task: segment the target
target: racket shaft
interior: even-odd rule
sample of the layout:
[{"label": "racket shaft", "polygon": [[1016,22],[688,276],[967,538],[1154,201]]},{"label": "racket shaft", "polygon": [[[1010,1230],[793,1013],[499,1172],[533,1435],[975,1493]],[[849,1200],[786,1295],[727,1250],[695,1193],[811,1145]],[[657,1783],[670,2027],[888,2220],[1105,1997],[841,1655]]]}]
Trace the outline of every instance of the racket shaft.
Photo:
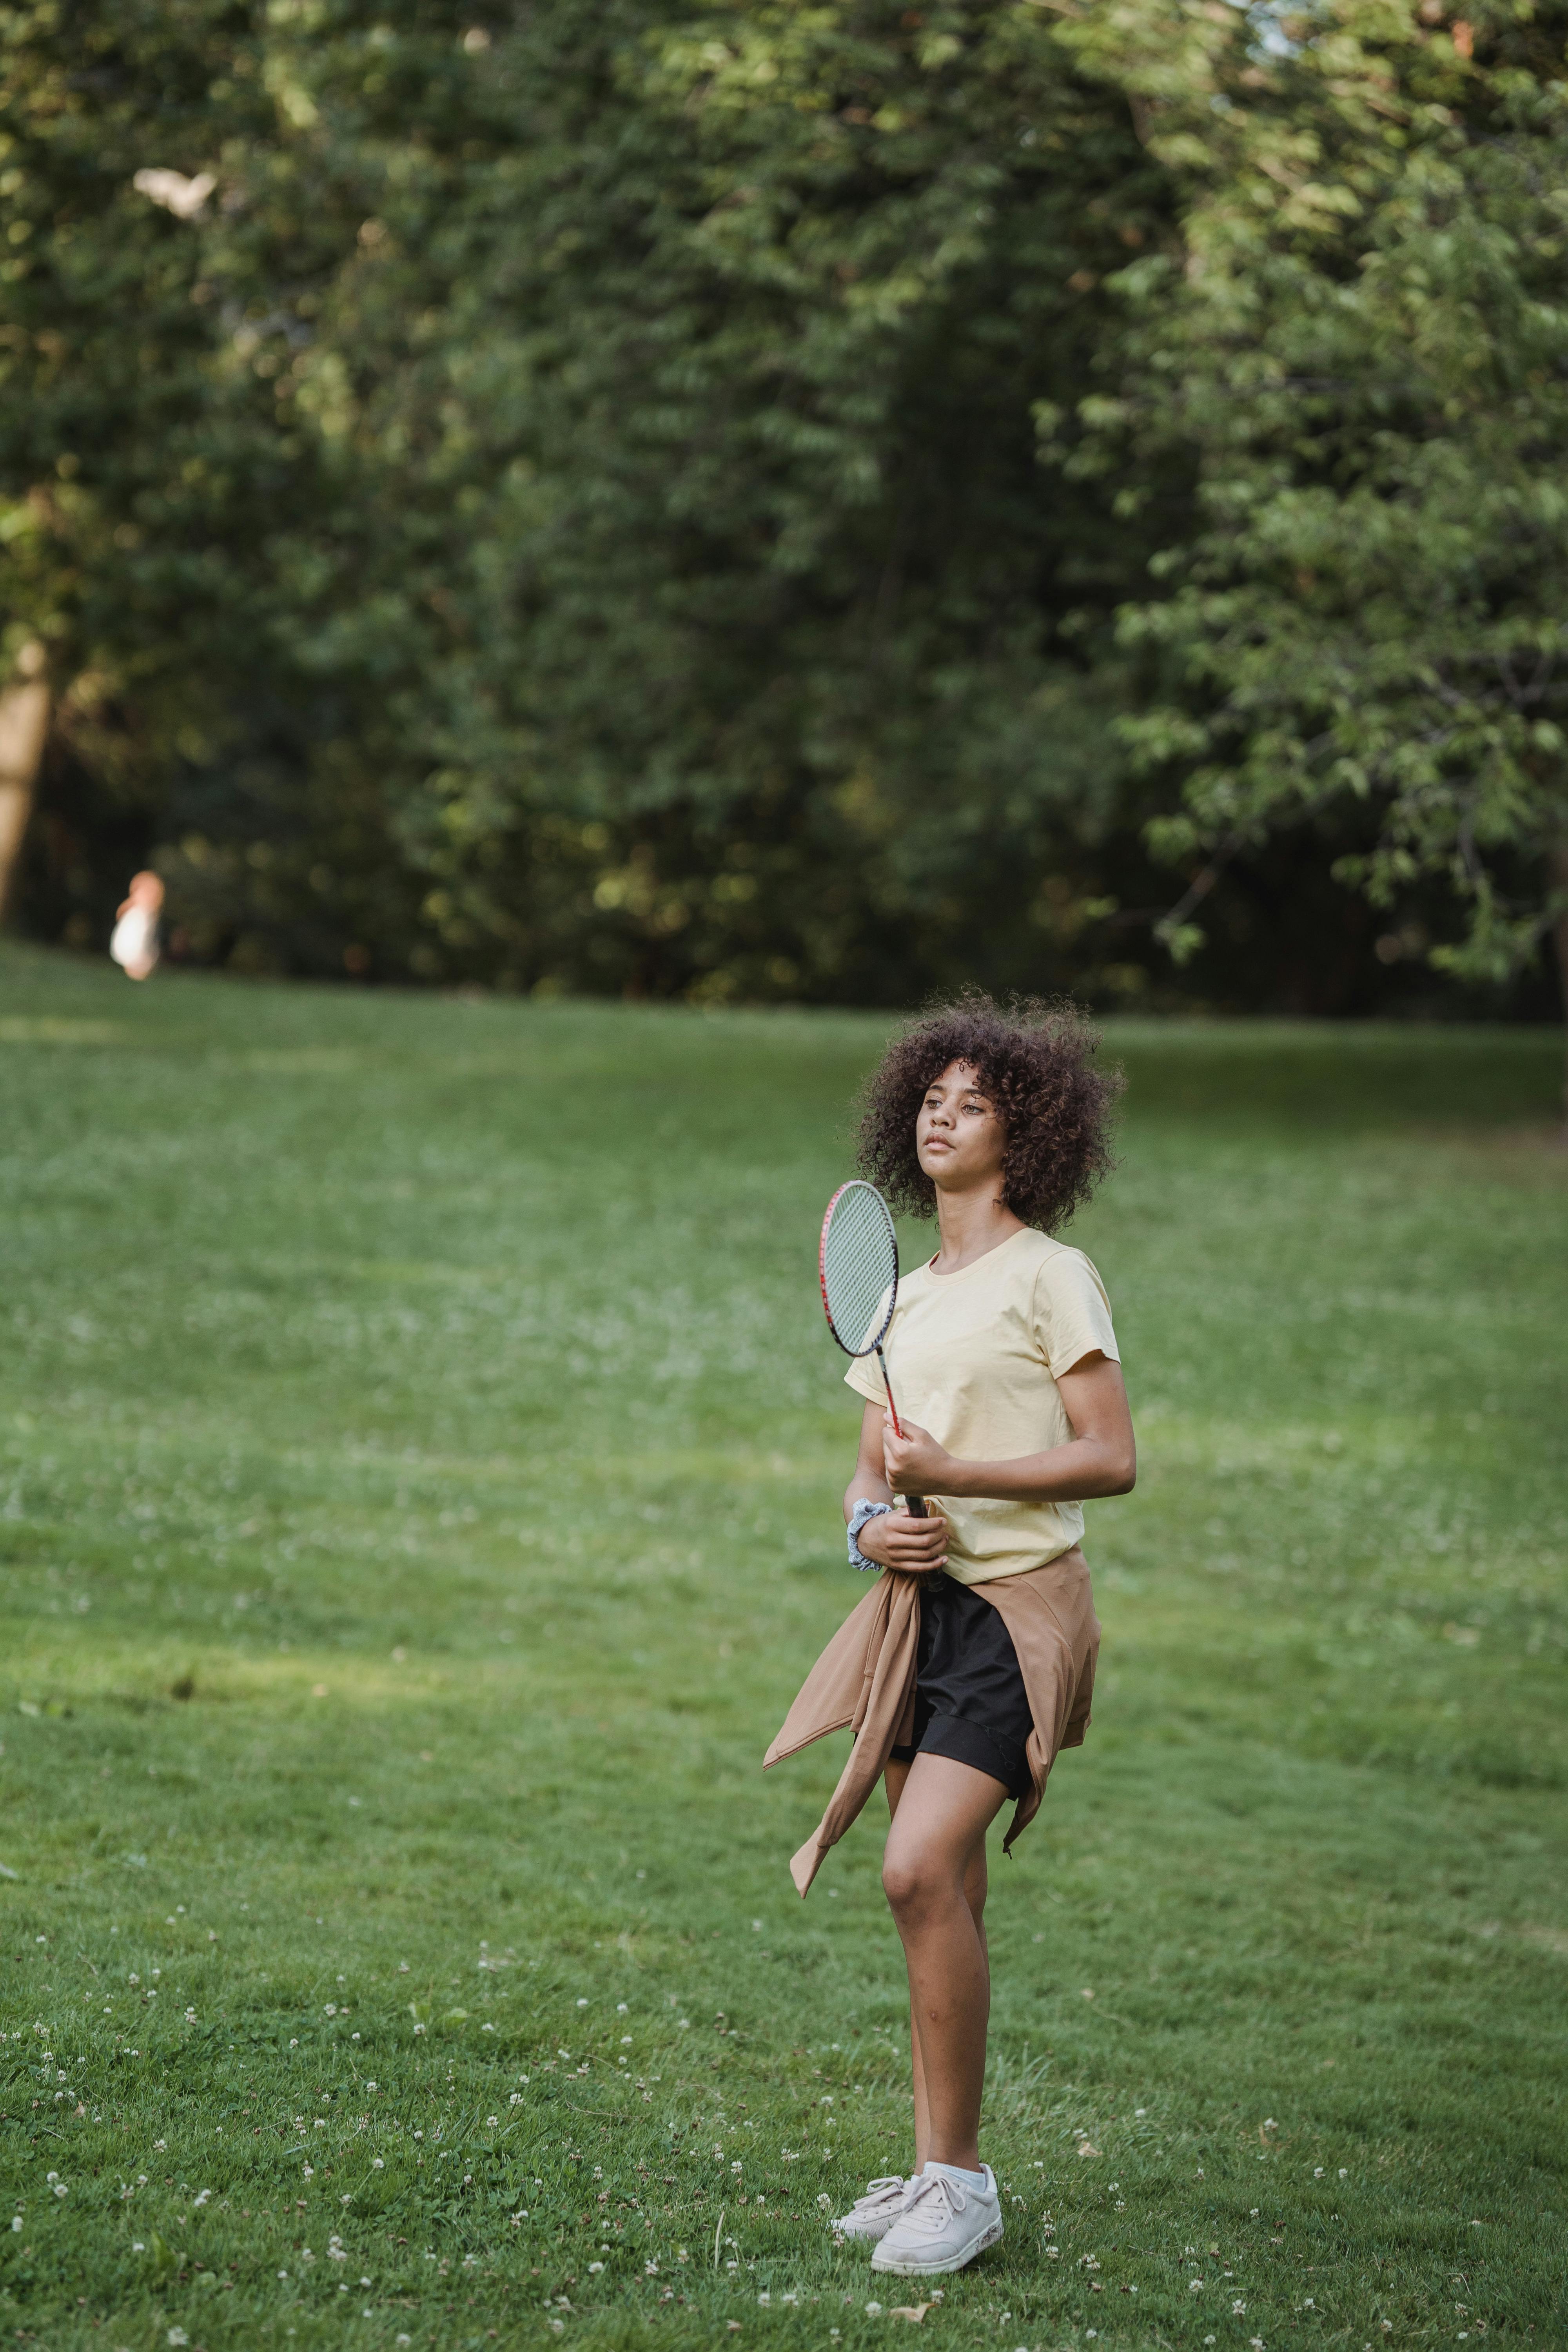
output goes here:
[{"label": "racket shaft", "polygon": [[[899,1418],[884,1353],[879,1344],[876,1352],[888,1399],[889,1408],[896,1434],[901,1438],[903,1433]],[[924,1500],[917,1496],[905,1496],[904,1507],[910,1516],[922,1518],[929,1516]]]}]

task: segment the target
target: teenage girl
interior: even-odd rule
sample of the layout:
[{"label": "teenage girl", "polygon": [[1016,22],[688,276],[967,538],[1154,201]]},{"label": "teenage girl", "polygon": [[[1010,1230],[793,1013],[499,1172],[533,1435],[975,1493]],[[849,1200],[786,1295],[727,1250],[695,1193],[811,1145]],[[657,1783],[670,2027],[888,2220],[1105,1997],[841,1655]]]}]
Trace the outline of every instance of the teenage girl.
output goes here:
[{"label": "teenage girl", "polygon": [[[921,1021],[894,1045],[868,1086],[859,1160],[898,1209],[936,1217],[940,1249],[901,1283],[886,1347],[903,1435],[896,1433],[877,1370],[858,1359],[846,1379],[865,1401],[858,1462],[843,1499],[852,1564],[884,1573],[814,1669],[768,1760],[846,1721],[858,1722],[854,1751],[822,1827],[795,1862],[802,1892],[880,1773],[892,1813],[882,1880],[905,1951],[910,1996],[915,2159],[911,2173],[875,2180],[835,2230],[874,2244],[874,2269],[929,2276],[959,2269],[1003,2235],[996,2184],[977,2147],[991,1989],[984,1923],[986,1830],[1009,1797],[1018,1801],[1007,1844],[1035,1812],[1058,1749],[1082,1741],[1099,1636],[1082,1551],[1083,1498],[1127,1493],[1135,1482],[1134,1440],[1108,1298],[1088,1256],[1050,1237],[1108,1169],[1108,1118],[1117,1082],[1093,1066],[1094,1041],[1072,1014],[1032,1005],[1008,1013],[973,995]],[[899,1497],[924,1497],[928,1517],[914,1516]]]}]

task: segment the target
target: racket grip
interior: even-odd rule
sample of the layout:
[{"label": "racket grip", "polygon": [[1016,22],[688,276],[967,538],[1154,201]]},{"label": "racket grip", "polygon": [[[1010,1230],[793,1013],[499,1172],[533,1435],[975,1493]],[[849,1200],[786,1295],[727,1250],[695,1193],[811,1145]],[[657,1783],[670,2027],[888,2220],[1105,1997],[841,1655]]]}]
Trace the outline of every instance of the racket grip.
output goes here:
[{"label": "racket grip", "polygon": [[907,1496],[904,1499],[904,1507],[909,1515],[918,1518],[926,1518],[929,1515],[924,1499],[917,1496]]}]

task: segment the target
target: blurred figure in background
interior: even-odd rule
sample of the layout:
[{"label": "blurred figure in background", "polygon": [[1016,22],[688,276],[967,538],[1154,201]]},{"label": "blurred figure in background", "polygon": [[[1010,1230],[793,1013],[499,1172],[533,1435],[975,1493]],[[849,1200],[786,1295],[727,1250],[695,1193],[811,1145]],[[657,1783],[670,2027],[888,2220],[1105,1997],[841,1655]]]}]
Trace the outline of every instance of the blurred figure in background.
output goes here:
[{"label": "blurred figure in background", "polygon": [[164,897],[163,883],[156,874],[146,869],[132,876],[127,897],[117,909],[117,919],[108,951],[132,979],[141,981],[151,975],[159,960],[159,918]]}]

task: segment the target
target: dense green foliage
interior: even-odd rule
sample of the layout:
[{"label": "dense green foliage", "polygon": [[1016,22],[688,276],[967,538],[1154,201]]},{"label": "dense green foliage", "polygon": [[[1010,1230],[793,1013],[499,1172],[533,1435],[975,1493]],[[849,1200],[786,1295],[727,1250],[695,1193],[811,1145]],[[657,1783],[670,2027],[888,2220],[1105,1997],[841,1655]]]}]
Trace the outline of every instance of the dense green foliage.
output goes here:
[{"label": "dense green foliage", "polygon": [[678,11],[655,0],[510,9],[433,0],[110,0],[84,19],[47,0],[6,8],[0,482],[13,641],[42,636],[62,696],[52,786],[33,859],[36,919],[58,929],[76,890],[121,881],[128,802],[168,878],[185,949],[244,964],[694,994],[898,1000],[962,976],[1137,997],[1184,957],[1210,997],[1354,1009],[1430,950],[1483,983],[1537,957],[1565,812],[1562,734],[1563,6],[1415,17],[1385,0],[1329,0],[1293,17],[1205,0],[900,6],[888,0]]},{"label": "dense green foliage", "polygon": [[[1,2144],[19,2231],[0,2226],[0,2314],[8,2341],[60,2351],[544,2344],[637,2347],[881,2345],[900,2301],[826,2239],[820,2208],[907,2154],[903,1975],[867,1817],[801,1905],[785,1866],[834,1780],[838,1740],[762,1778],[760,1754],[816,1650],[855,1599],[837,1511],[858,1422],[813,1295],[816,1213],[845,1166],[851,1093],[879,1038],[871,1020],[244,989],[201,976],[146,987],[13,951],[3,963],[5,1346],[0,1348]],[[1560,1458],[1563,1159],[1540,1146],[1557,1061],[1550,1033],[1126,1026],[1124,1164],[1081,1229],[1115,1300],[1142,1447],[1137,1492],[1091,1509],[1089,1544],[1106,1633],[1095,1723],[991,1893],[995,2030],[984,2143],[1005,2185],[1007,2237],[922,2323],[950,2347],[1167,2347],[1563,2342],[1568,2244],[1563,1981],[1568,1963],[1568,1623]]]}]

